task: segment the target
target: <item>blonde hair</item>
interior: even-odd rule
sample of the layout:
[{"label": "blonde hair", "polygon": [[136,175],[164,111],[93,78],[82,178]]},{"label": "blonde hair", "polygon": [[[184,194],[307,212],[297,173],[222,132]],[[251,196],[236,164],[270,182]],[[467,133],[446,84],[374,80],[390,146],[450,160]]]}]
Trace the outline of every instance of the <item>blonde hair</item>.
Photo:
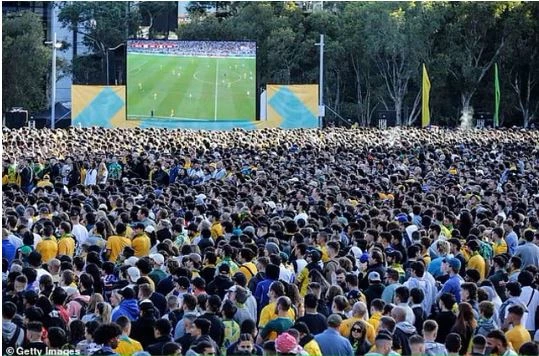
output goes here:
[{"label": "blonde hair", "polygon": [[95,311],[96,308],[98,303],[100,303],[104,302],[104,298],[103,298],[102,294],[98,293],[94,293],[91,297],[88,304],[88,311]]},{"label": "blonde hair", "polygon": [[96,313],[100,316],[102,323],[110,323],[112,320],[112,308],[110,304],[103,302],[101,302],[97,304],[97,309],[98,313]]}]

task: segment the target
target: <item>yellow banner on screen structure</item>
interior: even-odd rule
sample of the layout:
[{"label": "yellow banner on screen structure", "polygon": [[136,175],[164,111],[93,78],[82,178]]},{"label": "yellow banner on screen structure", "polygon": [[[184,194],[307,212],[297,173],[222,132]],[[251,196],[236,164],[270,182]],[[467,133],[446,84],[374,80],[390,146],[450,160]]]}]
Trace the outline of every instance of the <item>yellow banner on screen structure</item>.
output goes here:
[{"label": "yellow banner on screen structure", "polygon": [[140,123],[126,121],[126,112],[125,97],[126,93],[125,86],[98,86],[72,85],[72,125],[76,127],[103,127],[107,128],[124,127],[137,127]]},{"label": "yellow banner on screen structure", "polygon": [[267,125],[271,127],[277,127],[290,129],[297,128],[315,128],[319,126],[318,117],[318,85],[277,85],[269,84],[267,87]]}]

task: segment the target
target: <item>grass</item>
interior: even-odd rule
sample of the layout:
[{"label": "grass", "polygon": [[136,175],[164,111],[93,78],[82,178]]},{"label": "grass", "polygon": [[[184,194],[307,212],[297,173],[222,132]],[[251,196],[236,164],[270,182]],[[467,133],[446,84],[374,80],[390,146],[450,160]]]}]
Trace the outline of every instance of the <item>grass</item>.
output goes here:
[{"label": "grass", "polygon": [[130,53],[127,59],[127,119],[145,119],[152,118],[151,113],[153,109],[153,119],[206,120],[210,121],[225,120],[255,120],[256,102],[256,60],[252,58],[209,58],[154,55]]}]

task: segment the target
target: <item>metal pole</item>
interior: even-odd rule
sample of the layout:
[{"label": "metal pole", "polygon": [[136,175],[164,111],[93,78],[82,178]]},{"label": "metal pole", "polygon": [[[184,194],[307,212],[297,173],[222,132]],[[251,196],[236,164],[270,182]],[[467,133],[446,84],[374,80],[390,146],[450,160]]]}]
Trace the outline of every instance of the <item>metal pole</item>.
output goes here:
[{"label": "metal pole", "polygon": [[320,49],[319,70],[319,127],[322,128],[323,124],[323,119],[325,110],[324,103],[324,65],[324,36],[322,33],[320,36],[320,42],[316,45],[319,45]]},{"label": "metal pole", "polygon": [[109,51],[107,48],[106,55],[106,71],[107,71],[106,75],[106,79],[107,85],[110,85],[109,76]]},{"label": "metal pole", "polygon": [[57,49],[56,47],[57,39],[56,32],[53,33],[52,48],[53,50],[52,55],[52,80],[51,107],[51,129],[55,129],[55,116],[56,88],[56,53]]}]

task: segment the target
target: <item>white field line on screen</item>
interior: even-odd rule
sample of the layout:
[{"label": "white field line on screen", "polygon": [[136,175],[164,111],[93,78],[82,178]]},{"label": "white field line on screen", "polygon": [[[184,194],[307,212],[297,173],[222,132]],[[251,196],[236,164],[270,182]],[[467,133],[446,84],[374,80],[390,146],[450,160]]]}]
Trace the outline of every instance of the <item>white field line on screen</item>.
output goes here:
[{"label": "white field line on screen", "polygon": [[218,93],[219,67],[219,60],[216,60],[216,72],[215,87],[215,91],[214,110],[215,108],[214,115],[214,121],[218,120],[217,119],[217,113],[218,97]]}]

